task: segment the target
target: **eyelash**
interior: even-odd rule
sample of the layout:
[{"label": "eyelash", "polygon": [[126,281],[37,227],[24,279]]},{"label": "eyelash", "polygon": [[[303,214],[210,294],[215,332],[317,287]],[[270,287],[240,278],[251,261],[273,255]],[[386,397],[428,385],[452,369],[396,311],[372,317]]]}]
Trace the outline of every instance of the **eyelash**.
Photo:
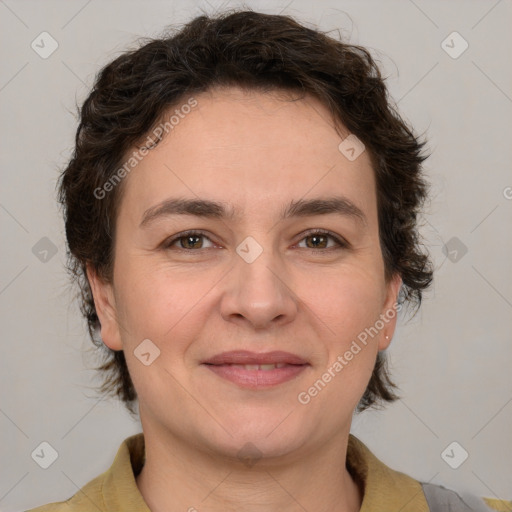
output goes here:
[{"label": "eyelash", "polygon": [[[304,249],[316,252],[323,251],[322,252],[349,248],[350,244],[343,239],[328,230],[320,229],[310,229],[304,233],[302,239],[299,240],[299,243],[309,236],[316,235],[325,235],[331,237],[338,245],[338,247],[333,247],[317,249],[311,248],[306,248]],[[162,244],[162,249],[171,249],[173,244],[181,239],[191,236],[202,236],[214,243],[207,234],[199,230],[189,230],[178,234],[177,235],[165,240]],[[177,248],[177,250],[190,253],[198,251],[202,249],[193,249]]]}]

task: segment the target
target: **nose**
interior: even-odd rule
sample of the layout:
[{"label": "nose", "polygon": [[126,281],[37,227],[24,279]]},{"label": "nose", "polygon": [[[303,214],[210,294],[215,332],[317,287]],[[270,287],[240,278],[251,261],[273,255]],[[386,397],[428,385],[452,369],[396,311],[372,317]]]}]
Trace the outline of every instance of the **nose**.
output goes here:
[{"label": "nose", "polygon": [[241,326],[248,325],[255,329],[268,329],[278,325],[284,325],[292,321],[298,313],[298,298],[293,289],[293,285],[287,272],[283,261],[270,250],[265,250],[253,261],[249,263],[235,253],[234,268],[227,275],[226,287],[221,300],[221,314],[226,321],[235,322]]}]

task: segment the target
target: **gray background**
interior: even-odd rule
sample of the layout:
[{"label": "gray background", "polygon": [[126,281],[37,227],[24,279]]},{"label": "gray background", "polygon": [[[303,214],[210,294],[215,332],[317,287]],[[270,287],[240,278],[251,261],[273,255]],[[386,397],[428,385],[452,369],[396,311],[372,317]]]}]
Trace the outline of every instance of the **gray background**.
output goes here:
[{"label": "gray background", "polygon": [[[422,232],[437,267],[435,283],[418,314],[410,322],[401,322],[388,354],[404,399],[382,411],[355,416],[353,430],[383,462],[416,478],[489,497],[512,498],[512,381],[511,377],[512,249],[511,237],[512,197],[511,149],[512,73],[510,63],[512,5],[510,1],[317,1],[247,2],[246,5],[265,12],[290,14],[324,29],[337,28],[352,42],[371,48],[388,78],[389,91],[417,132],[427,134],[433,154],[425,166],[432,184],[432,199],[422,220]],[[1,173],[0,218],[3,244],[0,283],[2,334],[0,425],[0,510],[15,511],[70,497],[77,489],[109,467],[122,439],[141,430],[117,402],[100,399],[94,392],[95,381],[89,342],[64,271],[65,253],[63,226],[54,196],[58,170],[70,155],[76,125],[75,104],[84,101],[98,69],[142,36],[157,36],[168,23],[182,23],[204,10],[211,13],[221,6],[237,6],[238,2],[131,1],[24,1],[0,0],[1,68],[0,86],[1,134]],[[44,440],[58,451],[58,459],[45,471],[35,463],[30,454]],[[48,31],[60,46],[51,56],[43,60],[30,46],[42,31]],[[440,455],[452,441],[457,441],[470,455],[458,469],[452,469]],[[452,31],[458,31],[470,47],[456,59],[447,54],[441,44]],[[56,254],[41,252],[51,246],[44,236],[58,249]],[[461,48],[460,42],[448,40],[453,52]]]}]

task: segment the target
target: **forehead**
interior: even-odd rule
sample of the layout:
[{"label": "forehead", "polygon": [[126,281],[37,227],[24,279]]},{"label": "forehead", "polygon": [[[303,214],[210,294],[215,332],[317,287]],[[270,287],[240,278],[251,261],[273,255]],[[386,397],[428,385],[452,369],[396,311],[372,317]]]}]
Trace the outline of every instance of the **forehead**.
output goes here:
[{"label": "forehead", "polygon": [[[237,213],[260,215],[281,209],[283,203],[311,196],[342,194],[350,197],[362,209],[373,210],[375,201],[374,178],[369,155],[365,152],[351,162],[340,150],[338,145],[350,134],[341,123],[335,125],[330,113],[320,101],[310,96],[292,99],[290,93],[245,91],[235,88],[213,89],[184,99],[170,110],[163,119],[172,121],[172,126],[159,144],[142,159],[126,179],[123,203],[130,202],[131,212],[141,216],[144,211],[171,196],[185,196],[191,198],[205,198],[232,204]],[[194,104],[192,108],[181,107]]]}]

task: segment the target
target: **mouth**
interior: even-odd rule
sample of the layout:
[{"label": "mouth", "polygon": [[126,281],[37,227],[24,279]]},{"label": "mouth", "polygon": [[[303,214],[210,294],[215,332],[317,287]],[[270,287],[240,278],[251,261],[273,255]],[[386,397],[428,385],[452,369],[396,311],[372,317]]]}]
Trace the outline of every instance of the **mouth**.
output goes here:
[{"label": "mouth", "polygon": [[241,368],[247,370],[257,370],[268,371],[285,367],[288,364],[284,363],[277,363],[275,364],[231,364],[213,365],[216,366],[228,366],[237,368]]},{"label": "mouth", "polygon": [[218,354],[201,364],[221,378],[229,381],[243,388],[258,389],[271,387],[292,380],[307,369],[310,365],[306,360],[296,355],[285,352],[254,353],[246,351],[234,351]]}]

